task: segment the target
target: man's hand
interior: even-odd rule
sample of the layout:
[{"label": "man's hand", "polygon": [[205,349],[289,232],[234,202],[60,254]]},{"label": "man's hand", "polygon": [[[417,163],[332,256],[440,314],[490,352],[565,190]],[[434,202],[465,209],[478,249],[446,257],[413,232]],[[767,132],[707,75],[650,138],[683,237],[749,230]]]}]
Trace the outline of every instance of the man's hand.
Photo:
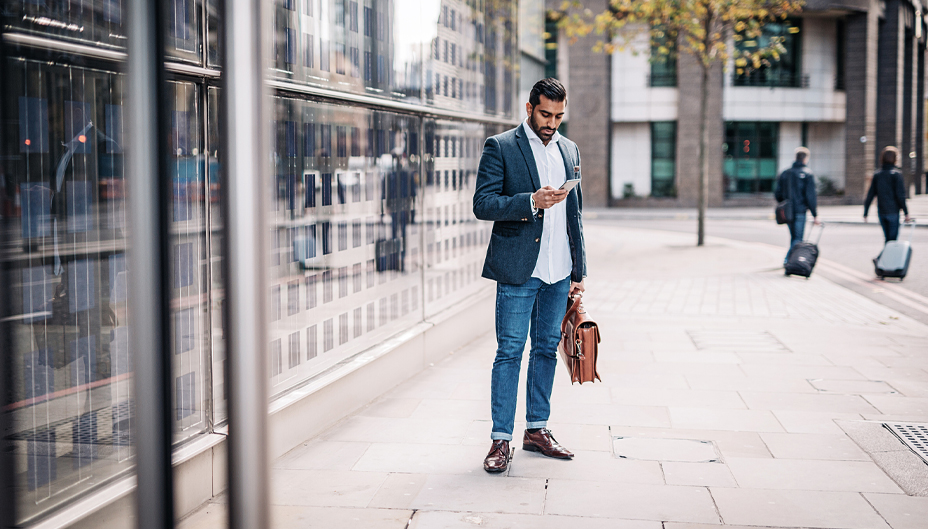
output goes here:
[{"label": "man's hand", "polygon": [[563,201],[567,197],[568,193],[567,191],[556,189],[550,186],[546,186],[531,194],[537,209],[547,209]]},{"label": "man's hand", "polygon": [[583,280],[580,282],[575,282],[571,281],[571,286],[570,290],[569,295],[573,296],[575,293],[581,295],[585,292],[585,285]]},{"label": "man's hand", "polygon": [[905,215],[904,220],[905,224],[906,223],[912,222],[913,219],[908,215]]},{"label": "man's hand", "polygon": [[818,219],[817,217],[813,217],[813,224],[816,225],[820,225],[821,223]]}]

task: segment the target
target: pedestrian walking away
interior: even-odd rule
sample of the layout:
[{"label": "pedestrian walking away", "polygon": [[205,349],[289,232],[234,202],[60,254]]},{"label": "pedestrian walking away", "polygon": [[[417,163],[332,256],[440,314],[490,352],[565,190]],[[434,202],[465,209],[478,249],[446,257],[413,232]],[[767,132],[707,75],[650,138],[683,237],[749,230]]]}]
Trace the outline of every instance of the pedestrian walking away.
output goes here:
[{"label": "pedestrian walking away", "polygon": [[904,222],[910,222],[906,201],[905,185],[903,177],[896,165],[898,161],[898,149],[890,145],[883,149],[881,156],[882,169],[874,175],[865,200],[863,218],[868,223],[869,208],[875,196],[877,200],[877,210],[879,221],[883,230],[885,242],[897,240],[899,229],[899,215],[900,209],[904,214]]},{"label": "pedestrian walking away", "polygon": [[774,194],[778,202],[790,200],[793,218],[786,223],[790,233],[790,247],[784,259],[784,268],[788,262],[794,247],[803,241],[808,212],[812,213],[814,226],[819,224],[817,213],[817,196],[814,176],[808,166],[810,158],[810,151],[805,147],[800,147],[795,150],[795,161],[792,166],[779,176]]},{"label": "pedestrian walking away", "polygon": [[526,429],[523,436],[523,449],[562,459],[571,459],[574,455],[559,444],[547,428],[561,325],[569,295],[583,292],[586,265],[581,216],[582,206],[581,185],[567,181],[581,179],[580,155],[577,145],[557,132],[567,105],[567,90],[557,79],[549,78],[537,82],[532,89],[526,108],[527,118],[520,126],[486,140],[479,164],[473,208],[476,218],[494,222],[482,276],[497,282],[496,315],[497,349],[491,376],[491,448],[483,463],[487,472],[503,472],[509,466],[517,400],[520,366],[527,336],[532,336],[526,387]]}]

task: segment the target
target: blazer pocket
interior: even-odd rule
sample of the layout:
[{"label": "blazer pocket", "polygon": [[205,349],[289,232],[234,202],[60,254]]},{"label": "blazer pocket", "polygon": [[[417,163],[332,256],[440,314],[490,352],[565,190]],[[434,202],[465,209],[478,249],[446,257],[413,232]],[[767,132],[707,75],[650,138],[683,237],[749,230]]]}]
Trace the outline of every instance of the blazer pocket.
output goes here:
[{"label": "blazer pocket", "polygon": [[502,237],[511,237],[516,236],[520,233],[517,227],[511,226],[499,225],[495,225],[492,230],[492,233]]}]

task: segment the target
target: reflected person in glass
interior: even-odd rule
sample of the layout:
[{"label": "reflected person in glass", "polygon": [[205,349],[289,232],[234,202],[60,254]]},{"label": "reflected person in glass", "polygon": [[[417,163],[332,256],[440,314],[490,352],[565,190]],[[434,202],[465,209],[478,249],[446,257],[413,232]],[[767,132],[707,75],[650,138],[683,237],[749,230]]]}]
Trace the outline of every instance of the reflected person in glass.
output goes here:
[{"label": "reflected person in glass", "polygon": [[580,157],[577,145],[557,132],[565,112],[567,101],[566,89],[557,79],[549,78],[535,83],[526,106],[527,119],[518,127],[487,139],[480,160],[472,209],[477,218],[494,222],[482,276],[497,281],[496,315],[497,354],[493,365],[491,385],[492,445],[483,465],[486,472],[501,472],[508,469],[517,398],[520,366],[527,334],[532,336],[526,388],[526,428],[523,438],[523,449],[560,459],[571,459],[574,455],[559,444],[547,428],[561,322],[565,313],[568,294],[583,292],[586,267],[581,218],[582,198],[580,184],[569,190],[559,189],[568,179],[580,179]]}]

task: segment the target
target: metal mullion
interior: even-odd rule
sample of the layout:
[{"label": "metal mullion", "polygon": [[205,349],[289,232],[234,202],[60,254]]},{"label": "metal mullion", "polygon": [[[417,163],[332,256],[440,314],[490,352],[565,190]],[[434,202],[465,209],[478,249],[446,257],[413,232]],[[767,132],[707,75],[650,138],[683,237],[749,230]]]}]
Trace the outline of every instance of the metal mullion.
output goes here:
[{"label": "metal mullion", "polygon": [[136,510],[139,529],[172,529],[174,522],[174,498],[172,464],[171,337],[170,228],[171,180],[167,157],[168,148],[167,135],[170,131],[169,95],[164,64],[166,26],[161,10],[165,4],[156,0],[130,0],[128,7],[128,51],[133,60],[127,61],[128,83],[128,157],[133,189],[129,191],[131,247],[128,252],[131,273],[135,277],[129,284],[133,331],[130,335],[131,350],[134,355],[137,422],[135,430],[138,487]]},{"label": "metal mullion", "polygon": [[212,255],[212,229],[210,199],[209,165],[208,122],[209,88],[205,79],[201,79],[201,82],[196,83],[202,104],[201,109],[203,138],[200,146],[201,152],[204,157],[203,205],[204,209],[204,231],[206,260],[206,328],[204,333],[206,345],[206,365],[204,399],[204,409],[208,433],[213,433],[215,428],[213,395],[214,397],[213,356],[212,318],[213,297],[212,286],[213,282],[211,261]]},{"label": "metal mullion", "polygon": [[222,0],[223,37],[222,151],[226,160],[221,192],[225,234],[222,263],[226,290],[226,320],[223,327],[228,330],[226,356],[228,363],[228,415],[229,419],[228,460],[229,491],[228,516],[230,527],[245,529],[269,527],[269,464],[267,434],[268,399],[265,354],[267,346],[266,328],[267,264],[266,228],[267,178],[269,173],[268,136],[269,99],[267,85],[264,79],[267,44],[262,37],[268,21],[266,3],[262,0]]}]

